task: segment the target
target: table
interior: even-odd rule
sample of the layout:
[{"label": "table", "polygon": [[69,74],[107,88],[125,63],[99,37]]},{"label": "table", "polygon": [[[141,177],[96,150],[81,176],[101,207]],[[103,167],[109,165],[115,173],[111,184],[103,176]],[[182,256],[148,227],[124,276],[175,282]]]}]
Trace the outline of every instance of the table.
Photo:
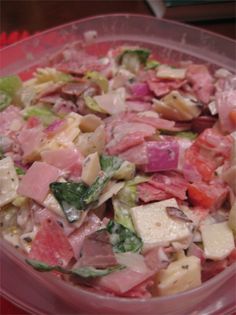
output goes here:
[{"label": "table", "polygon": [[[98,15],[112,13],[131,13],[151,15],[154,15],[146,2],[141,0],[126,1],[124,0],[117,1],[111,0],[102,1],[86,0],[77,0],[71,1],[62,0],[58,1],[54,0],[49,0],[45,1],[41,0],[36,0],[30,1],[20,0],[16,1],[12,0],[2,0],[0,4],[1,6],[0,10],[1,14],[0,25],[0,31],[8,33],[18,30],[19,31],[27,30],[31,34],[62,24],[79,19],[94,15]],[[236,38],[235,19],[227,19],[229,20],[205,21],[201,21],[189,23],[195,26],[227,36],[234,39]],[[18,308],[11,303],[4,299],[1,299],[0,309],[1,315],[27,314],[26,312]]]}]

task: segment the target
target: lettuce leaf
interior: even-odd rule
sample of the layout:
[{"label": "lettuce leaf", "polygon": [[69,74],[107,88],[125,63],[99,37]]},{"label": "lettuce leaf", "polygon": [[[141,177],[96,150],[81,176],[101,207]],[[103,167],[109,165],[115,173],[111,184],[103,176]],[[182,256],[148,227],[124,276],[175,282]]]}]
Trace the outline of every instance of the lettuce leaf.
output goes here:
[{"label": "lettuce leaf", "polygon": [[78,183],[74,182],[54,182],[50,184],[50,189],[55,197],[59,203],[67,219],[71,223],[80,219],[80,211],[89,209],[95,206],[103,190],[109,181],[116,170],[121,166],[122,160],[116,157],[108,156],[101,156],[100,160],[102,171],[91,186],[88,186],[81,182]]},{"label": "lettuce leaf", "polygon": [[87,72],[85,77],[93,82],[98,85],[103,92],[106,93],[108,92],[109,84],[109,83],[106,77],[100,73],[95,71],[90,71],[88,72]]},{"label": "lettuce leaf", "polygon": [[127,228],[122,225],[110,220],[108,224],[107,225],[107,230],[111,235],[111,243],[113,247],[113,251],[117,253],[122,252],[130,252],[128,251],[135,252],[139,252],[141,249],[143,244],[141,238],[140,238],[133,232]]},{"label": "lettuce leaf", "polygon": [[60,266],[54,265],[49,265],[43,262],[36,260],[30,259],[26,259],[26,262],[36,270],[42,272],[57,271],[64,274],[69,274],[81,277],[82,278],[91,278],[104,276],[116,271],[123,269],[124,267],[120,265],[113,266],[105,269],[100,269],[89,266],[85,267],[81,267],[73,269],[66,269]]},{"label": "lettuce leaf", "polygon": [[42,123],[47,126],[51,124],[57,117],[50,109],[45,106],[32,106],[25,108],[23,112],[23,116],[26,120],[27,119],[31,117],[35,117],[39,118]]}]

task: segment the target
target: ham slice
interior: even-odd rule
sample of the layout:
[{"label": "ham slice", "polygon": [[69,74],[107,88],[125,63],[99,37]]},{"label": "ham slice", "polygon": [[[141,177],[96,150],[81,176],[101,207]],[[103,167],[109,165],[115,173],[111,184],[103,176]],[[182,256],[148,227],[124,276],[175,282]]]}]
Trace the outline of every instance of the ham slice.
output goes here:
[{"label": "ham slice", "polygon": [[210,97],[212,96],[214,91],[213,78],[210,73],[208,69],[205,65],[201,65],[193,64],[188,66],[187,70],[186,75],[187,80],[192,86],[193,91],[198,99],[204,103],[206,103],[206,104],[210,101]]},{"label": "ham slice", "polygon": [[24,122],[19,108],[15,106],[11,105],[4,110],[5,111],[0,112],[0,135],[4,135],[6,136],[13,131],[17,131],[23,126]]},{"label": "ham slice", "polygon": [[83,257],[78,260],[78,266],[91,266],[99,268],[105,268],[116,265],[117,261],[115,256],[113,252],[112,246],[110,242],[110,236],[107,231],[103,229],[104,230],[97,231],[85,237],[82,248],[81,252]]},{"label": "ham slice", "polygon": [[49,191],[49,184],[57,180],[60,174],[60,170],[44,162],[34,162],[32,166],[28,169],[26,173],[23,177],[19,185],[18,190],[18,194],[32,199],[40,203],[42,203],[46,197]]},{"label": "ham slice", "polygon": [[182,175],[176,172],[166,172],[164,173],[156,173],[148,182],[142,183],[138,185],[138,195],[141,200],[145,202],[156,201],[168,199],[173,197],[177,198],[181,200],[186,200],[186,193],[188,185],[188,182],[184,179]]},{"label": "ham slice", "polygon": [[42,160],[47,163],[56,167],[62,170],[69,170],[74,167],[78,165],[78,168],[82,169],[82,163],[83,157],[82,155],[77,149],[73,148],[61,148],[63,149],[53,150],[43,151],[41,154]]},{"label": "ham slice", "polygon": [[80,256],[81,249],[84,241],[85,237],[101,228],[102,224],[102,223],[98,217],[96,215],[92,214],[88,216],[86,221],[75,231],[70,235],[69,240],[74,252],[74,256],[78,259]]},{"label": "ham slice", "polygon": [[73,251],[71,246],[67,238],[64,234],[62,228],[54,220],[46,219],[43,223],[36,235],[32,243],[32,246],[29,255],[30,259],[38,260],[46,263],[50,265],[58,265],[64,267],[66,267],[73,256]]},{"label": "ham slice", "polygon": [[140,112],[147,111],[151,110],[151,103],[147,102],[138,101],[134,101],[128,100],[130,101],[126,101],[126,103],[127,111],[132,112]]},{"label": "ham slice", "polygon": [[173,80],[165,79],[151,78],[153,79],[148,79],[147,82],[150,90],[154,93],[157,98],[161,97],[167,94],[173,90],[179,89],[182,86],[186,83],[186,80]]},{"label": "ham slice", "polygon": [[132,270],[128,268],[127,268],[120,271],[114,272],[108,275],[104,276],[99,279],[98,278],[95,282],[95,286],[100,288],[108,292],[113,293],[119,296],[122,296],[129,291],[153,277],[155,273],[153,270],[148,270],[148,271],[144,273],[140,273]]},{"label": "ham slice", "polygon": [[41,125],[35,127],[21,130],[21,131],[18,136],[18,140],[20,144],[23,151],[23,158],[26,160],[30,160],[35,158],[35,156],[38,156],[38,150],[42,142],[44,137],[43,128]]}]

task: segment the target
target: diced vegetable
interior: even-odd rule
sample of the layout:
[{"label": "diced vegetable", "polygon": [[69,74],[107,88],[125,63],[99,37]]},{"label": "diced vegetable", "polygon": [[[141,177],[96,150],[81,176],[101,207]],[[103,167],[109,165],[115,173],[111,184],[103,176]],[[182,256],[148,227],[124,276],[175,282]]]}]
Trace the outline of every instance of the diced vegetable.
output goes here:
[{"label": "diced vegetable", "polygon": [[184,79],[186,74],[186,69],[182,68],[174,68],[167,65],[160,65],[157,70],[156,76],[159,78],[166,79],[175,79],[177,80]]},{"label": "diced vegetable", "polygon": [[14,96],[16,92],[22,85],[21,79],[16,75],[12,75],[12,76],[1,77],[0,80],[0,91],[2,91],[4,92],[11,97],[15,97]]},{"label": "diced vegetable", "polygon": [[84,96],[84,100],[87,107],[93,111],[96,112],[102,113],[106,113],[106,111],[101,108],[98,103],[95,99],[89,96]]},{"label": "diced vegetable", "polygon": [[133,232],[127,228],[111,220],[110,220],[108,224],[107,225],[107,230],[111,235],[111,243],[113,247],[113,251],[117,253],[122,252],[129,252],[129,251],[133,252],[137,252],[141,250],[142,246],[142,240]]},{"label": "diced vegetable", "polygon": [[120,63],[128,70],[135,73],[139,70],[140,64],[145,64],[150,54],[150,50],[140,49],[136,48],[138,49],[125,49],[118,57],[118,62]]},{"label": "diced vegetable", "polygon": [[87,210],[88,206],[92,206],[92,204],[96,204],[103,190],[109,181],[115,171],[121,166],[122,160],[116,157],[102,156],[100,160],[102,172],[100,172],[91,186],[89,187],[81,182],[80,183],[70,182],[63,183],[55,182],[50,184],[50,188],[55,197],[61,206],[69,222],[74,222],[80,218],[80,212],[77,210]]},{"label": "diced vegetable", "polygon": [[43,124],[47,126],[51,124],[57,117],[50,109],[45,106],[29,106],[31,107],[27,107],[24,111],[23,109],[23,115],[25,119],[27,119],[31,117],[38,117]]}]

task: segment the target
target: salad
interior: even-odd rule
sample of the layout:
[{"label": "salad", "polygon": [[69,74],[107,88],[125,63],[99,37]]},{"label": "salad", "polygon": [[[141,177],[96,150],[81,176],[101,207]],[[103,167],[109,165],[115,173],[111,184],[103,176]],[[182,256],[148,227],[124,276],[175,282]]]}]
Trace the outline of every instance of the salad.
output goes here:
[{"label": "salad", "polygon": [[76,43],[65,48],[35,70],[30,79],[24,81],[17,75],[0,78],[0,211],[1,237],[25,255],[25,262],[40,272],[50,272],[66,281],[101,294],[131,298],[147,298],[170,295],[195,288],[236,262],[235,234],[236,229],[236,76],[224,69],[211,70],[207,65],[184,60],[178,64],[161,62],[156,54],[144,47],[123,45],[109,50],[102,56],[95,56]]}]

